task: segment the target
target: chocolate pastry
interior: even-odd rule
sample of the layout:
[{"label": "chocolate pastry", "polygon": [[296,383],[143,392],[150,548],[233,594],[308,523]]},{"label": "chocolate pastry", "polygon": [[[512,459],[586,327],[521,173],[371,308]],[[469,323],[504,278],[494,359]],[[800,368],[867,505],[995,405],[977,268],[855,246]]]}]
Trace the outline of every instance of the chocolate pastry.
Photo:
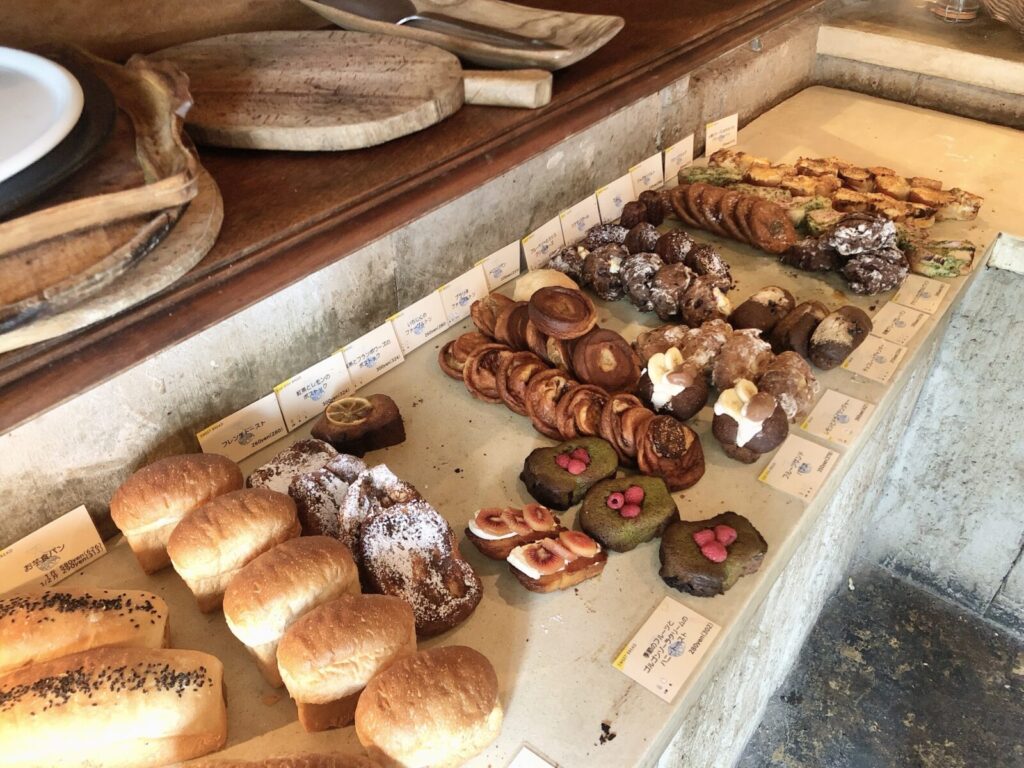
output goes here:
[{"label": "chocolate pastry", "polygon": [[648,213],[646,205],[638,201],[631,201],[624,205],[619,218],[619,225],[628,229],[632,228],[638,224],[647,221],[648,217]]},{"label": "chocolate pastry", "polygon": [[580,291],[558,287],[549,287],[538,290],[529,301],[529,319],[535,328],[547,336],[562,339],[573,339],[581,337],[588,332],[596,325],[597,319],[596,309],[588,297]]},{"label": "chocolate pastry", "polygon": [[713,276],[719,278],[714,284],[723,291],[729,290],[733,285],[729,267],[715,247],[709,244],[701,244],[693,246],[684,257],[684,263],[692,269],[698,276]]},{"label": "chocolate pastry", "polygon": [[[634,395],[620,394],[610,396],[602,412],[600,434],[613,448],[623,464],[635,465],[636,445],[633,433],[641,426],[645,418],[653,418],[654,414],[643,406],[642,402]],[[623,423],[627,413],[631,414],[627,425]]]},{"label": "chocolate pastry", "polygon": [[649,253],[653,251],[661,235],[655,226],[647,222],[642,222],[629,230],[623,244],[630,254]]},{"label": "chocolate pastry", "polygon": [[537,373],[548,369],[546,362],[528,350],[511,354],[501,359],[496,377],[498,394],[504,404],[512,411],[523,416],[527,416],[525,400],[525,391],[530,379]]},{"label": "chocolate pastry", "polygon": [[793,295],[786,289],[776,286],[766,286],[755,293],[735,309],[729,317],[729,323],[736,329],[752,328],[760,330],[765,338],[780,320],[794,308],[795,302]]},{"label": "chocolate pastry", "polygon": [[287,492],[295,502],[299,521],[301,525],[303,535],[323,535],[339,539],[340,532],[339,513],[350,484],[325,468],[322,468],[294,477]]},{"label": "chocolate pastry", "polygon": [[623,245],[610,244],[597,248],[589,253],[585,261],[583,272],[584,283],[591,288],[598,297],[608,301],[614,301],[620,299],[623,295],[623,288],[621,272],[622,262],[630,255]]},{"label": "chocolate pastry", "polygon": [[561,439],[561,434],[558,428],[557,409],[560,399],[578,385],[561,369],[550,369],[536,374],[529,380],[524,393],[524,400],[528,417],[536,430],[542,434],[553,439]]},{"label": "chocolate pastry", "polygon": [[402,443],[405,439],[404,422],[397,406],[391,398],[382,394],[374,394],[367,397],[347,397],[336,400],[329,404],[311,430],[312,436],[330,443],[338,452],[361,457],[367,452]]},{"label": "chocolate pastry", "polygon": [[710,381],[713,368],[722,348],[733,333],[732,327],[726,322],[720,319],[713,319],[702,324],[698,328],[689,329],[684,341],[679,347],[684,361],[691,363],[698,368],[707,381]]},{"label": "chocolate pastry", "polygon": [[527,457],[520,477],[530,494],[541,504],[556,510],[565,510],[579,502],[590,488],[600,480],[613,476],[619,467],[616,453],[610,444],[600,438],[587,437],[561,443],[553,447],[535,449]]},{"label": "chocolate pastry", "polygon": [[894,246],[867,253],[862,253],[852,256],[841,269],[841,273],[848,282],[851,289],[857,294],[872,295],[896,289],[903,283],[909,272],[909,263],[902,251]]},{"label": "chocolate pastry", "polygon": [[640,360],[628,342],[617,332],[607,329],[596,328],[575,342],[572,353],[572,367],[581,382],[599,386],[609,393],[628,392],[634,391],[640,378]]},{"label": "chocolate pastry", "polygon": [[576,245],[590,252],[603,245],[612,244],[622,244],[630,228],[616,224],[597,224],[590,228],[586,233],[584,238]]},{"label": "chocolate pastry", "polygon": [[622,264],[621,273],[626,295],[632,304],[642,311],[652,311],[653,303],[650,298],[650,291],[654,276],[663,265],[661,258],[653,253],[638,253],[626,259]]},{"label": "chocolate pastry", "polygon": [[692,329],[684,325],[672,324],[666,324],[654,329],[640,333],[634,341],[633,345],[643,363],[647,362],[655,353],[663,353],[672,347],[682,347]]},{"label": "chocolate pastry", "polygon": [[805,358],[809,356],[809,342],[811,336],[818,325],[829,313],[828,308],[822,303],[815,301],[800,303],[775,325],[769,337],[773,352],[780,354],[787,351],[793,351]]},{"label": "chocolate pastry", "polygon": [[602,411],[608,400],[609,396],[605,390],[597,386],[584,384],[573,388],[560,399],[556,408],[556,419],[561,439],[568,440],[589,436],[599,436]]},{"label": "chocolate pastry", "polygon": [[882,216],[865,213],[852,213],[842,218],[824,237],[825,244],[842,256],[848,257],[859,253],[872,252],[896,246],[897,234],[895,224],[890,220]]},{"label": "chocolate pastry", "polygon": [[338,455],[338,451],[326,442],[316,439],[307,439],[298,441],[278,454],[270,461],[253,471],[246,480],[246,487],[264,488],[286,494],[292,481],[296,476],[321,468]]},{"label": "chocolate pastry", "polygon": [[759,331],[752,329],[735,331],[730,336],[720,350],[712,371],[712,383],[720,391],[733,387],[738,380],[747,379],[754,381],[767,366],[773,357],[769,344],[760,338]]},{"label": "chocolate pastry", "polygon": [[684,295],[696,277],[695,273],[688,267],[680,263],[667,264],[659,269],[652,280],[649,297],[657,315],[661,320],[666,321],[679,317]]},{"label": "chocolate pastry", "polygon": [[526,334],[526,326],[529,321],[528,302],[512,302],[499,312],[495,323],[494,336],[498,342],[508,345],[511,349],[519,351],[529,349]]},{"label": "chocolate pastry", "polygon": [[584,261],[589,251],[578,245],[567,245],[555,251],[547,263],[547,267],[558,271],[568,276],[578,283],[583,282],[583,269]]},{"label": "chocolate pastry", "polygon": [[495,344],[484,345],[476,349],[467,359],[463,369],[463,381],[470,394],[475,398],[491,404],[502,403],[497,387],[497,375],[502,359],[512,354],[511,350],[503,344]]},{"label": "chocolate pastry", "polygon": [[696,415],[706,403],[708,395],[708,385],[700,368],[692,362],[685,361],[679,349],[674,347],[663,353],[656,353],[648,360],[647,367],[642,375],[638,389],[639,396],[650,404],[654,412],[667,413],[682,421],[689,419]]},{"label": "chocolate pastry", "polygon": [[678,519],[677,507],[664,481],[656,477],[630,476],[625,478],[601,480],[586,493],[579,514],[579,523],[581,528],[606,548],[618,552],[626,552],[660,535],[671,522]]},{"label": "chocolate pastry", "polygon": [[726,512],[709,519],[698,521],[674,521],[663,533],[660,549],[660,575],[667,585],[685,593],[701,597],[710,597],[723,594],[737,582],[740,577],[756,573],[762,563],[768,547],[763,537],[747,519],[733,512]]},{"label": "chocolate pastry", "polygon": [[705,464],[702,447],[698,435],[691,429],[671,416],[657,415],[645,422],[637,441],[637,465],[643,474],[662,478],[670,491],[684,490],[696,484],[704,474]]},{"label": "chocolate pastry", "polygon": [[363,574],[369,591],[399,597],[411,605],[416,623],[417,636],[430,637],[452,629],[470,616],[482,598],[482,584],[470,564],[460,556],[452,529],[442,516],[424,500],[414,502],[397,505],[377,515],[364,526],[360,547]]},{"label": "chocolate pastry", "polygon": [[836,270],[840,264],[837,252],[827,244],[826,239],[822,237],[809,237],[801,240],[796,243],[780,256],[780,262],[785,265],[794,267],[806,271],[821,272]]},{"label": "chocolate pastry", "polygon": [[683,263],[687,255],[696,245],[695,240],[683,230],[674,230],[661,235],[655,244],[654,252],[659,255],[665,264]]},{"label": "chocolate pastry", "polygon": [[861,309],[851,306],[844,306],[824,318],[818,325],[811,337],[808,346],[809,358],[814,365],[822,369],[827,370],[837,367],[866,339],[873,327],[869,316]]},{"label": "chocolate pastry", "polygon": [[504,309],[515,302],[502,294],[492,293],[473,302],[471,306],[471,320],[481,333],[491,338],[495,338],[495,327],[498,315]]},{"label": "chocolate pastry", "polygon": [[808,415],[820,390],[820,386],[809,365],[800,355],[792,351],[786,351],[774,358],[756,381],[758,391],[767,392],[775,396],[790,421],[794,422]]},{"label": "chocolate pastry", "polygon": [[646,190],[638,195],[638,201],[646,207],[646,221],[655,226],[660,226],[668,213],[671,209],[671,205],[663,195],[661,190]]},{"label": "chocolate pastry", "polygon": [[400,479],[385,465],[381,464],[359,473],[351,483],[342,502],[338,517],[338,533],[337,538],[349,548],[355,557],[360,557],[358,545],[364,524],[392,506],[420,499],[420,494],[412,485]]},{"label": "chocolate pastry", "polygon": [[759,391],[754,383],[746,379],[739,379],[733,388],[724,389],[715,404],[711,431],[721,445],[726,455],[744,463],[753,463],[763,454],[776,448],[783,442],[788,434],[788,418],[777,398],[772,394]]},{"label": "chocolate pastry", "polygon": [[462,381],[462,370],[466,360],[473,351],[480,346],[492,343],[490,338],[478,332],[468,332],[441,347],[438,357],[439,366],[445,374],[457,380]]},{"label": "chocolate pastry", "polygon": [[697,276],[683,294],[679,309],[680,316],[683,322],[693,328],[711,320],[728,318],[732,310],[731,303],[721,288],[722,279],[720,275],[706,274]]}]

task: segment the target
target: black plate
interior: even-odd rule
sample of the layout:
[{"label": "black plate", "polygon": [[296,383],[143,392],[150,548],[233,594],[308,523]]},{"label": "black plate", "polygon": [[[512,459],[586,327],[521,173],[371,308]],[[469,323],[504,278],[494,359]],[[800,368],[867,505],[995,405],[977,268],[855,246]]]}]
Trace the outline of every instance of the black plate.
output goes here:
[{"label": "black plate", "polygon": [[0,184],[0,221],[8,218],[11,213],[37,199],[79,169],[96,154],[112,131],[116,115],[116,105],[113,95],[100,77],[94,73],[84,58],[73,51],[65,49],[59,52],[49,51],[46,55],[69,70],[80,83],[84,98],[83,110],[76,124],[71,131],[54,149],[32,164]]}]

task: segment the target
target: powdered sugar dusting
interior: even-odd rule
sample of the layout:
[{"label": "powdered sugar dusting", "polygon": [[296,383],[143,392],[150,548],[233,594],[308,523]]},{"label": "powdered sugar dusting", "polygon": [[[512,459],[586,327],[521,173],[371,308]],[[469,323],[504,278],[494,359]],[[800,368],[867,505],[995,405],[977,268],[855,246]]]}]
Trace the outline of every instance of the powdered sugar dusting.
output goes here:
[{"label": "powdered sugar dusting", "polygon": [[322,467],[339,454],[329,443],[315,439],[300,440],[277,455],[270,461],[253,471],[248,480],[248,486],[255,488],[261,487],[281,493],[287,493],[292,480],[298,475],[311,472]]},{"label": "powdered sugar dusting", "polygon": [[339,531],[338,538],[355,553],[363,525],[382,511],[396,504],[415,500],[420,498],[419,494],[412,485],[400,479],[385,465],[381,464],[364,471],[359,474],[349,488],[342,502],[339,512]]}]

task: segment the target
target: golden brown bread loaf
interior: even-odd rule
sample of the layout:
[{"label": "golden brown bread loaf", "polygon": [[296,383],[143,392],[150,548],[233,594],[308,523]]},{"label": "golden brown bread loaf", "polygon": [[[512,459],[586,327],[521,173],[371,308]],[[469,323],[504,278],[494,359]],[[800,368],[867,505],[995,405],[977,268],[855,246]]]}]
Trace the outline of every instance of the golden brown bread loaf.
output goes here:
[{"label": "golden brown bread loaf", "polygon": [[187,454],[161,459],[138,470],[117,489],[110,503],[111,518],[126,538],[145,573],[154,573],[171,563],[166,551],[166,544],[174,528],[185,515],[202,506],[215,497],[242,488],[243,477],[237,465],[225,457],[214,454]]},{"label": "golden brown bread loaf", "polygon": [[168,608],[163,599],[151,593],[135,590],[53,588],[48,590],[14,593],[0,597],[0,675],[21,667],[94,648],[108,646],[158,648],[166,646],[169,634]]},{"label": "golden brown bread loaf", "polygon": [[175,569],[193,592],[202,612],[208,613],[219,609],[227,585],[237,572],[254,558],[285,540],[296,537],[301,533],[295,503],[288,495],[263,488],[239,490],[219,496],[184,517],[172,533],[167,545],[167,551]]},{"label": "golden brown bread loaf", "polygon": [[371,680],[360,697],[356,711],[356,734],[371,758],[387,768],[455,768],[486,748],[500,734],[503,712],[499,699],[496,674],[490,662],[479,652],[465,646],[447,646],[427,650],[398,660]]},{"label": "golden brown bread loaf", "polygon": [[401,599],[385,595],[343,595],[311,610],[293,623],[282,636],[277,651],[279,671],[290,696],[296,701],[300,721],[307,732],[350,725],[353,721],[356,703],[362,690],[374,675],[397,659],[416,653],[416,627],[411,606]]},{"label": "golden brown bread loaf", "polygon": [[226,740],[227,722],[220,660],[208,654],[186,650],[123,648],[99,648],[15,670],[0,680],[0,766],[38,767],[141,768],[160,766],[207,754],[221,748]]},{"label": "golden brown bread loaf", "polygon": [[339,541],[322,535],[290,539],[257,557],[238,572],[226,589],[223,602],[224,616],[229,629],[251,652],[267,682],[276,687],[283,685],[278,669],[276,655],[279,640],[289,625],[312,608],[343,594],[359,594],[360,588],[358,572],[350,550]]},{"label": "golden brown bread loaf", "polygon": [[361,755],[347,754],[317,754],[308,753],[303,754],[276,756],[252,761],[231,759],[207,760],[189,763],[189,768],[381,768],[378,764]]}]

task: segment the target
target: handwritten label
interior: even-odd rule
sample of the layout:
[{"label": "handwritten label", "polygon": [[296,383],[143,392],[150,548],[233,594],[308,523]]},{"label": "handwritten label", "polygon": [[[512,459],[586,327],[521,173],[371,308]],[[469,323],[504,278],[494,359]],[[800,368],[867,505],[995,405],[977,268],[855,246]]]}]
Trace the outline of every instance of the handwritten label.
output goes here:
[{"label": "handwritten label", "polygon": [[842,368],[868,379],[886,385],[891,379],[908,349],[886,339],[870,334],[866,340],[843,362]]},{"label": "handwritten label", "polygon": [[347,366],[341,354],[336,353],[275,386],[274,391],[288,431],[292,431],[307,421],[319,415],[332,400],[346,396],[354,390]]},{"label": "handwritten label", "polygon": [[106,549],[84,505],[74,509],[4,549],[0,551],[0,594],[23,587],[50,587],[106,553]]},{"label": "handwritten label", "polygon": [[888,302],[880,309],[872,319],[873,327],[872,333],[900,345],[906,346],[925,323],[928,316],[923,312],[892,302]]},{"label": "handwritten label", "polygon": [[453,325],[469,316],[472,303],[489,293],[486,276],[481,265],[475,267],[440,288],[439,291],[449,326]]},{"label": "handwritten label", "polygon": [[518,240],[502,248],[481,260],[478,264],[484,270],[489,291],[492,291],[519,275],[521,270],[520,264],[521,244]]},{"label": "handwritten label", "polygon": [[633,182],[631,174],[627,174],[598,189],[596,193],[602,223],[608,224],[618,220],[625,204],[633,199]]},{"label": "handwritten label", "polygon": [[217,422],[198,433],[197,437],[203,452],[221,454],[234,461],[240,461],[286,434],[287,429],[275,393],[272,392],[264,397]]},{"label": "handwritten label", "polygon": [[738,115],[734,114],[706,124],[705,156],[709,157],[720,149],[736,146],[738,131]]},{"label": "handwritten label", "polygon": [[673,599],[666,596],[637,633],[615,658],[612,665],[666,701],[670,703],[698,664],[719,631],[718,625]]},{"label": "handwritten label", "polygon": [[568,245],[574,244],[580,240],[591,227],[601,223],[600,215],[596,196],[592,195],[559,214],[564,243]]},{"label": "handwritten label", "polygon": [[522,244],[526,263],[529,270],[539,269],[545,266],[553,253],[564,245],[564,241],[559,217],[556,216],[522,239]]},{"label": "handwritten label", "polygon": [[384,323],[341,349],[352,381],[353,387],[357,390],[369,383],[387,371],[403,362],[404,358],[394,329],[390,323]]},{"label": "handwritten label", "polygon": [[941,306],[944,298],[949,289],[949,285],[940,281],[912,274],[907,277],[903,284],[894,296],[893,301],[929,314],[934,314]]},{"label": "handwritten label", "polygon": [[759,476],[759,480],[782,491],[809,502],[813,499],[831,472],[839,456],[837,452],[806,439],[790,434],[783,443]]},{"label": "handwritten label", "polygon": [[523,746],[509,765],[508,768],[555,768],[554,765],[541,757],[528,747]]},{"label": "handwritten label", "polygon": [[863,430],[866,423],[875,409],[874,405],[829,388],[824,394],[801,425],[803,430],[837,444],[846,446],[851,444]]},{"label": "handwritten label", "polygon": [[389,318],[399,343],[402,354],[406,355],[449,326],[441,294],[435,291]]},{"label": "handwritten label", "polygon": [[693,162],[694,140],[694,134],[690,134],[682,140],[672,145],[664,151],[664,175],[666,180],[675,179],[680,169],[689,165]]},{"label": "handwritten label", "polygon": [[638,197],[641,192],[661,187],[665,180],[662,154],[659,152],[630,168],[630,175],[632,180],[634,197]]}]

